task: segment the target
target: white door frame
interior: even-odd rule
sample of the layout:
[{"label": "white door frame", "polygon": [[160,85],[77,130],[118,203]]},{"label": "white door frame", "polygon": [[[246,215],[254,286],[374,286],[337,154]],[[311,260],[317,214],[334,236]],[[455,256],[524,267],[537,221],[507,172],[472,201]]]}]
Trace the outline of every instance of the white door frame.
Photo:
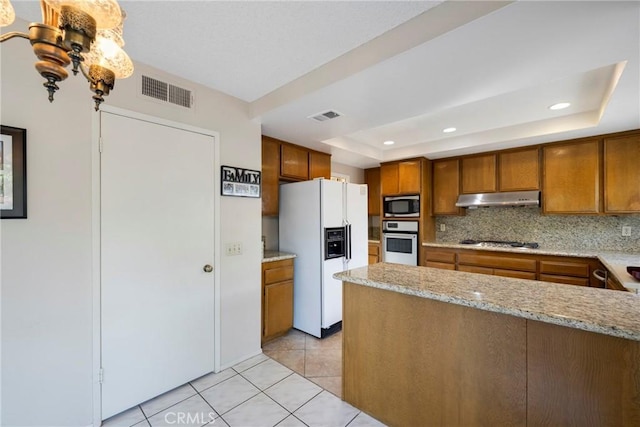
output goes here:
[{"label": "white door frame", "polygon": [[[100,113],[92,114],[92,157],[91,161],[92,177],[92,278],[92,356],[93,426],[100,427],[102,419],[102,411],[101,407],[102,397],[99,374],[101,366],[101,255],[100,251],[101,245],[100,219],[101,211],[100,203],[101,199],[100,184],[101,173],[100,154]],[[220,369],[220,272],[221,248],[220,239],[220,192],[216,191],[214,195],[214,335],[214,368],[217,373]],[[210,136],[214,138],[214,185],[220,185],[220,138],[218,132],[156,117],[108,105],[102,105],[100,110],[113,114]]]}]

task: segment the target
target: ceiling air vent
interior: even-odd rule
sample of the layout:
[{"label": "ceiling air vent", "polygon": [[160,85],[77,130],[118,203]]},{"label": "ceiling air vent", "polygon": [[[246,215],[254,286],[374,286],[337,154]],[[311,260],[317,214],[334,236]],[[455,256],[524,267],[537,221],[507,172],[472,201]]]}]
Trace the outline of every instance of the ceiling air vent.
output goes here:
[{"label": "ceiling air vent", "polygon": [[191,90],[176,86],[168,83],[148,76],[142,75],[141,94],[155,99],[188,108],[192,108],[193,104],[193,94]]},{"label": "ceiling air vent", "polygon": [[328,110],[323,112],[308,116],[309,119],[312,119],[321,122],[333,119],[342,116],[343,114],[333,110]]}]

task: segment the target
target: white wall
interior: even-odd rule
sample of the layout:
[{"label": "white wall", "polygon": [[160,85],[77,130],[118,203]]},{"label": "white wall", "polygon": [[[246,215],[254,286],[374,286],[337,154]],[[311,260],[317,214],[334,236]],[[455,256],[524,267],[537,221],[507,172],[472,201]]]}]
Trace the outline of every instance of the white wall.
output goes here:
[{"label": "white wall", "polygon": [[[92,202],[92,102],[88,84],[78,75],[58,84],[61,88],[53,104],[49,104],[42,80],[33,67],[35,58],[26,40],[17,39],[2,44],[1,124],[27,128],[28,219],[1,220],[1,311],[2,315],[1,424],[37,426],[86,426],[92,423]],[[228,365],[260,351],[260,255],[261,207],[259,199],[222,197],[220,209],[221,241],[241,241],[244,245],[243,256],[221,257],[221,364]],[[220,132],[220,163],[260,170],[260,125],[249,121],[247,103],[188,82],[197,92],[196,113],[186,113],[174,108],[143,100],[136,96],[138,73],[147,71],[180,85],[180,80],[136,63],[136,76],[116,83],[115,91],[105,100],[111,105]],[[8,31],[26,29],[27,22],[17,21]]]},{"label": "white wall", "polygon": [[357,184],[365,184],[364,175],[364,169],[359,168],[339,163],[333,162],[331,163],[332,174],[337,172],[341,174],[350,176],[350,182]]}]

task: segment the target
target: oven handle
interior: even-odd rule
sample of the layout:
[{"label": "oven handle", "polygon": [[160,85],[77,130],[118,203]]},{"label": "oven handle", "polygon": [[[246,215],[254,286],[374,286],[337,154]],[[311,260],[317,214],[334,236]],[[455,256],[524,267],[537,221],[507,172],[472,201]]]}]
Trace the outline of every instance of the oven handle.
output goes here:
[{"label": "oven handle", "polygon": [[394,238],[406,238],[407,236],[411,236],[411,238],[417,238],[418,233],[414,232],[400,232],[402,231],[390,233],[386,232],[383,231],[383,238],[389,237]]}]

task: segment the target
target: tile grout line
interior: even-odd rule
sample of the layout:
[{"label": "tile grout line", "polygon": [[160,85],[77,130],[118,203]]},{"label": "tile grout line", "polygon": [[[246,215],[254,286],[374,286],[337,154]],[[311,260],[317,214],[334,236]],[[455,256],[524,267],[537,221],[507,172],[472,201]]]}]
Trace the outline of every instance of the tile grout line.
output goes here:
[{"label": "tile grout line", "polygon": [[358,413],[344,426],[347,427],[363,412],[359,410],[358,409]]},{"label": "tile grout line", "polygon": [[[292,372],[280,380],[268,387],[263,390],[260,389],[256,384],[252,383],[249,379],[245,377],[240,374],[243,378],[255,387],[259,389],[261,394],[262,393],[268,398],[273,401],[290,414],[288,415],[293,415],[293,413],[286,408],[266,393],[264,392],[267,390],[271,388],[280,383],[296,373],[292,370],[289,370]],[[284,420],[279,420],[278,424],[283,421]],[[276,361],[276,363],[277,363],[281,365],[280,363]]]},{"label": "tile grout line", "polygon": [[[202,396],[205,401],[210,406],[214,409],[214,410],[219,416],[221,418],[226,422],[226,420],[224,420],[223,415],[228,413],[234,409],[250,400],[261,393],[260,388],[256,387],[259,391],[260,392],[253,395],[245,400],[232,407],[223,413],[222,412],[218,413],[209,402],[204,396]],[[233,378],[232,376],[231,378],[230,378],[219,383],[213,386],[206,389],[207,390]],[[238,375],[242,377],[242,378],[246,380],[240,373],[235,374]],[[255,385],[251,383],[251,386],[252,384],[255,388]]]},{"label": "tile grout line", "polygon": [[[222,414],[218,413],[209,401],[196,389],[195,388],[191,382],[188,383],[196,390],[197,395],[201,397],[217,416],[217,418],[222,418]],[[212,386],[205,389],[203,391],[213,387],[217,385],[222,383],[227,380],[224,380],[220,382],[220,383],[212,385]],[[222,420],[226,423],[224,419]],[[234,377],[229,378],[230,379]]]}]

